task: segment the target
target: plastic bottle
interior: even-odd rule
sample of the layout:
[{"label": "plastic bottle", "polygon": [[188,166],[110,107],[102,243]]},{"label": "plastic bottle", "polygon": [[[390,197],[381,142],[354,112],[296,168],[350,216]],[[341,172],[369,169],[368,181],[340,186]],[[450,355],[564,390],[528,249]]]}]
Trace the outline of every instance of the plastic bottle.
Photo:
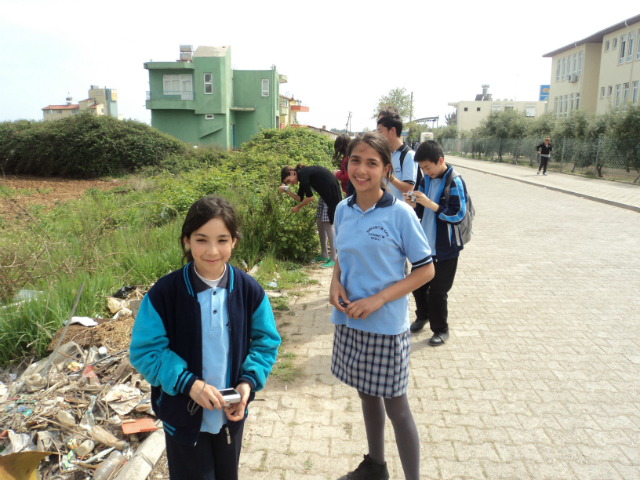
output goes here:
[{"label": "plastic bottle", "polygon": [[103,461],[100,465],[95,471],[93,475],[93,480],[107,480],[110,476],[124,461],[124,457],[118,450],[114,450],[105,461]]}]

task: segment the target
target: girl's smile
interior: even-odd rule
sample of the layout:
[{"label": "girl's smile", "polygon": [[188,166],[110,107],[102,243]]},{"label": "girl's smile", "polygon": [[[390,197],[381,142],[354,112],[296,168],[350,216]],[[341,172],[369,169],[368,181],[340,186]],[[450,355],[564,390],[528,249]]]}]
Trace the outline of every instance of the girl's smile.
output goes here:
[{"label": "girl's smile", "polygon": [[231,255],[233,249],[236,243],[236,239],[233,239],[222,218],[213,218],[197,230],[192,233],[190,238],[185,237],[184,240],[186,245],[191,251],[197,273],[203,277],[210,280],[215,280],[219,278],[223,275],[225,266]]}]

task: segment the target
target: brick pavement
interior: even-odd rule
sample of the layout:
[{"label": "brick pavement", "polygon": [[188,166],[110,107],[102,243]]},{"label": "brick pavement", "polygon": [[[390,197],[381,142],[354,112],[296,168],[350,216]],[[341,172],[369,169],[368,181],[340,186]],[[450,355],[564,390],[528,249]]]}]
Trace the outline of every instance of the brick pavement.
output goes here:
[{"label": "brick pavement", "polygon": [[451,164],[488,173],[539,186],[543,186],[590,199],[625,207],[640,212],[640,185],[629,184],[598,179],[592,179],[574,175],[549,172],[548,176],[537,175],[536,170],[525,166],[517,166],[510,164],[468,159],[455,156],[447,156],[446,161]]},{"label": "brick pavement", "polygon": [[[473,241],[463,253],[450,299],[451,338],[446,346],[436,349],[426,346],[427,332],[413,338],[409,396],[421,438],[423,479],[640,479],[640,275],[640,224],[637,213],[500,178],[462,169],[477,210]],[[332,338],[327,299],[330,272],[316,271],[323,284],[315,286],[294,306],[295,316],[284,315],[277,321],[288,338],[285,349],[296,353],[305,375],[291,386],[270,383],[251,408],[241,460],[240,479],[335,479],[356,466],[367,449],[357,393],[336,381],[329,372]],[[392,430],[387,422],[387,452],[392,478],[403,478]]]}]

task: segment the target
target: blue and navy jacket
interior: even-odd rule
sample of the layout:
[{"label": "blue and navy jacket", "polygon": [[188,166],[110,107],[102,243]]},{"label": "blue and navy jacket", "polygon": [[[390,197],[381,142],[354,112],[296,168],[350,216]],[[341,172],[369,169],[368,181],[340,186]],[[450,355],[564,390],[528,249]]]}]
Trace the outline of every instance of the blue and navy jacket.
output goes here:
[{"label": "blue and navy jacket", "polygon": [[[152,407],[158,418],[163,421],[165,433],[171,435],[177,441],[186,445],[196,445],[199,436],[203,415],[201,407],[192,415],[188,412],[189,393],[194,382],[203,376],[202,360],[203,356],[202,333],[201,311],[197,293],[207,287],[196,275],[193,267],[191,263],[163,277],[151,288],[142,301],[133,328],[130,347],[130,363],[152,386]],[[276,329],[273,313],[265,292],[253,278],[240,270],[228,264],[227,301],[230,332],[228,386],[233,388],[242,382],[247,382],[252,390],[249,401],[253,400],[256,392],[263,388],[274,363],[281,338]],[[245,419],[239,422],[226,421],[229,431],[234,433]]]},{"label": "blue and navy jacket", "polygon": [[[455,177],[450,186],[450,196],[448,205],[444,190],[447,180],[453,170],[452,166],[448,166],[440,184],[438,195],[439,200],[438,202],[439,208],[435,214],[436,230],[435,261],[442,261],[458,257],[460,251],[464,248],[463,244],[458,242],[452,226],[461,223],[467,211],[467,204],[466,199],[468,198],[466,186],[461,177]],[[431,180],[430,176],[425,176],[420,184],[419,191],[427,195]],[[428,221],[425,208],[425,215],[422,220],[422,222]]]}]

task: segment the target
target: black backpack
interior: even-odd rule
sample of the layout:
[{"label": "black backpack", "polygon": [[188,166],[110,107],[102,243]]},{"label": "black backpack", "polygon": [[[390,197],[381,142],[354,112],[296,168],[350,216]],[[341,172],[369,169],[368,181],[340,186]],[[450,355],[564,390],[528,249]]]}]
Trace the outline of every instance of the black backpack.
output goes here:
[{"label": "black backpack", "polygon": [[[409,146],[404,143],[401,151],[400,160],[400,166],[402,171],[404,159],[406,155],[411,149]],[[423,179],[423,174],[422,170],[418,165],[418,171],[415,185],[414,189],[418,189]],[[419,219],[422,219],[424,212],[424,206],[420,204],[417,204],[415,210],[416,213]]]}]

